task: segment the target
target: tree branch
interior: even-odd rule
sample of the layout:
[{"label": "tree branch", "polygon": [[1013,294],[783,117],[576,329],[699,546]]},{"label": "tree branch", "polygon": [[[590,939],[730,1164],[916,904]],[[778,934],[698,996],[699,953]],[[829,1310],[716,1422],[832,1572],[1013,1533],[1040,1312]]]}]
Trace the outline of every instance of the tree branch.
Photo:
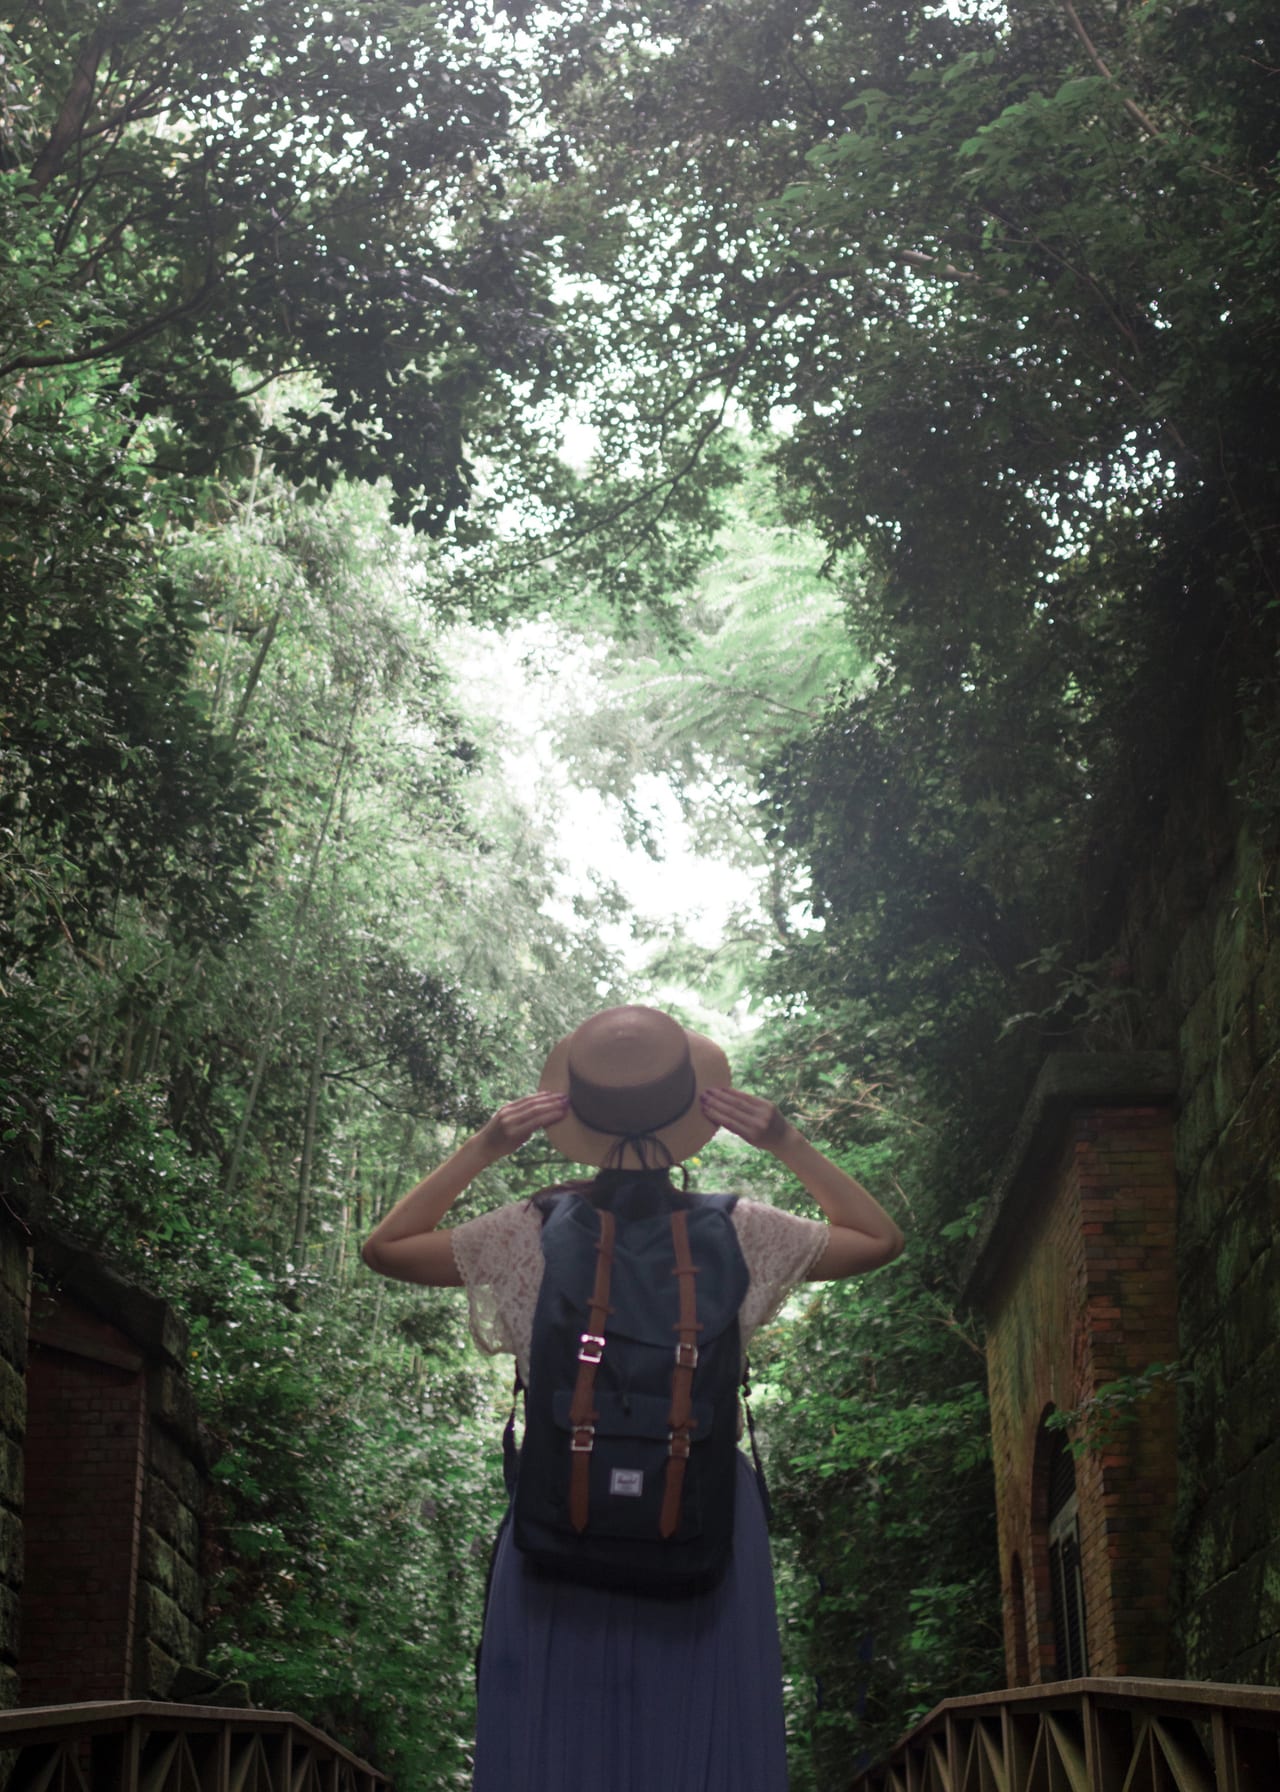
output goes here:
[{"label": "tree branch", "polygon": [[30,173],[31,184],[38,194],[43,192],[58,172],[70,148],[82,131],[93,102],[98,69],[109,40],[106,28],[98,27],[85,41],[77,54],[70,86],[46,143],[35,160]]},{"label": "tree branch", "polygon": [[[1085,29],[1072,0],[1062,0],[1063,7],[1090,60],[1101,76],[1112,86],[1116,86],[1114,78]],[[1145,112],[1129,96],[1121,94],[1121,101],[1125,109],[1147,134],[1157,139],[1162,138],[1163,134]]]},{"label": "tree branch", "polygon": [[110,358],[161,330],[174,321],[199,309],[217,283],[216,273],[210,269],[196,294],[191,298],[137,327],[96,347],[70,354],[28,355],[17,356],[0,365],[0,379],[19,369],[35,369],[79,365]]},{"label": "tree branch", "polygon": [[977,281],[980,277],[975,271],[961,269],[950,263],[942,263],[935,257],[916,250],[898,250],[897,254],[899,259],[909,264],[913,271],[921,271],[937,277],[969,281]]}]

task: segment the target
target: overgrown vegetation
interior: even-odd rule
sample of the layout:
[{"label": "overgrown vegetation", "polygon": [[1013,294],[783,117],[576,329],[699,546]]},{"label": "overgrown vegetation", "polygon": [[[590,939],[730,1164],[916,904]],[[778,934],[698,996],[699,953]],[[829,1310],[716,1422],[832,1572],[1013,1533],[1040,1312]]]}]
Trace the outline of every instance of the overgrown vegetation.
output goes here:
[{"label": "overgrown vegetation", "polygon": [[[0,37],[0,891],[0,1123],[15,1197],[163,1290],[190,1320],[203,1413],[220,1445],[214,1655],[268,1701],[332,1724],[412,1788],[466,1783],[471,1652],[495,1491],[488,1375],[466,1351],[458,1306],[370,1284],[355,1256],[369,1219],[493,1102],[525,1086],[548,1041],[621,986],[599,928],[618,906],[606,891],[551,920],[555,843],[506,788],[441,652],[447,625],[539,619],[596,654],[597,684],[563,693],[554,751],[647,835],[641,776],[668,779],[706,852],[755,869],[761,894],[712,949],[674,938],[626,988],[754,1020],[743,1069],[898,1207],[913,1250],[872,1282],[806,1298],[757,1363],[778,1508],[797,1792],[834,1785],[924,1706],[1000,1678],[980,1341],[955,1301],[968,1220],[1046,1044],[1160,1043],[1106,898],[1211,705],[1248,747],[1240,799],[1276,830],[1277,123],[1274,21],[1263,5],[1019,6],[573,4],[483,27],[470,8],[104,8],[75,1],[9,8]],[[479,1199],[508,1199],[546,1176],[534,1150]],[[703,1182],[737,1176],[737,1157],[709,1152]],[[585,466],[560,455],[566,428],[588,443]]]}]

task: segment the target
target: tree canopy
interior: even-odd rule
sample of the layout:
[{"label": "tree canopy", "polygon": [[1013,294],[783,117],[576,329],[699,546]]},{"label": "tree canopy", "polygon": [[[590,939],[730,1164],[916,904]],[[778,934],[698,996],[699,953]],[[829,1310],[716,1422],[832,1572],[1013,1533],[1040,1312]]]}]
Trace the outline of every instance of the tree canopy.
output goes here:
[{"label": "tree canopy", "polygon": [[[105,366],[128,393],[133,416],[160,419],[155,455],[190,478],[245,458],[262,441],[294,482],[328,489],[338,475],[390,483],[398,515],[436,532],[467,499],[476,444],[504,411],[504,387],[514,372],[528,393],[547,370],[550,316],[544,246],[503,199],[518,95],[510,63],[482,45],[469,8],[367,7],[80,5],[22,7],[9,30],[3,152],[11,227],[25,227],[62,304],[52,318],[15,317],[0,364],[8,375]],[[322,382],[323,398],[265,418],[251,391],[300,371]]]}]

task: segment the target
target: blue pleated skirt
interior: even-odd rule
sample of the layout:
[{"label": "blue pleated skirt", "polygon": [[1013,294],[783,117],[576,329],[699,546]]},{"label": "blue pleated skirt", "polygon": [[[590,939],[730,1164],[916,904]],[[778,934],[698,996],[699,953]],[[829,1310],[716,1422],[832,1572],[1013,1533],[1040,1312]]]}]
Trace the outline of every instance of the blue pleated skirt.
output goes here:
[{"label": "blue pleated skirt", "polygon": [[630,1792],[786,1792],[787,1780],[779,1640],[768,1538],[759,1489],[749,1462],[738,1456],[734,1554],[727,1575],[712,1592],[684,1600],[660,1601],[526,1575],[522,1558],[505,1531],[495,1558],[480,1660],[474,1792],[576,1792],[595,1787]]}]

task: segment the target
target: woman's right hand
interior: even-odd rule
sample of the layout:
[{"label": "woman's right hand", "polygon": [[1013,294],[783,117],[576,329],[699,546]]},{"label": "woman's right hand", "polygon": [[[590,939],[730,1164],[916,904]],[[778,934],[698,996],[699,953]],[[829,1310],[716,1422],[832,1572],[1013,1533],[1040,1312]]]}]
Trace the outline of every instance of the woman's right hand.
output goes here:
[{"label": "woman's right hand", "polygon": [[735,1134],[757,1149],[773,1153],[792,1130],[783,1115],[773,1103],[749,1093],[729,1088],[710,1087],[702,1092],[701,1105],[704,1115],[716,1125]]},{"label": "woman's right hand", "polygon": [[475,1136],[488,1157],[495,1161],[513,1153],[540,1129],[554,1124],[563,1119],[569,1110],[569,1098],[565,1093],[542,1091],[534,1095],[520,1098],[499,1108]]}]

